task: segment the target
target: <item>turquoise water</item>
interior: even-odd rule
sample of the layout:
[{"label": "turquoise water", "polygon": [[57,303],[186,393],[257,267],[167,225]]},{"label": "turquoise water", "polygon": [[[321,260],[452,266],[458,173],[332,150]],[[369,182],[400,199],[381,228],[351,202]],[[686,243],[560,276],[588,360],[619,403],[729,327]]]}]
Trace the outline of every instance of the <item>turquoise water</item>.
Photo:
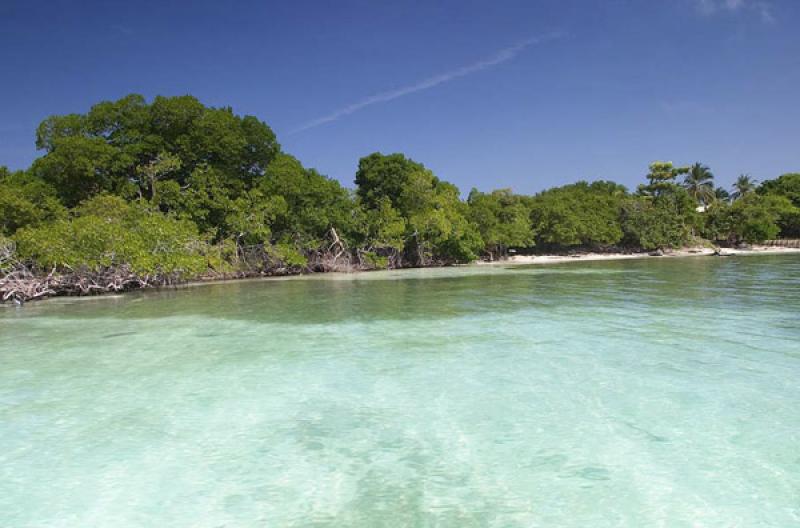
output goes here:
[{"label": "turquoise water", "polygon": [[782,257],[704,258],[568,264],[548,267],[474,267],[229,283],[109,298],[59,299],[0,311],[0,527],[149,527],[328,526],[355,527],[792,527],[800,524],[800,257]]}]

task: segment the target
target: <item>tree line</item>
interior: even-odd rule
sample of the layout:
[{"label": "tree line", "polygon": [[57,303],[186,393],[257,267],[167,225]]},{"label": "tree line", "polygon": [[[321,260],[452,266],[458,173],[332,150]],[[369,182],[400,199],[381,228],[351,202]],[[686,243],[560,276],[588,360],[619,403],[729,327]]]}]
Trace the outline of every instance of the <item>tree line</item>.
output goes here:
[{"label": "tree line", "polygon": [[800,236],[800,173],[787,174],[758,184],[747,176],[740,177],[730,192],[715,186],[712,171],[700,163],[684,168],[665,161],[651,164],[642,185],[632,191],[611,181],[579,182],[526,196],[505,189],[484,193],[473,189],[464,201],[457,186],[441,180],[422,164],[399,154],[373,153],[359,160],[354,189],[348,189],[284,152],[269,126],[255,117],[236,115],[231,108],[207,107],[191,96],[146,98],[131,94],[116,101],[96,104],[86,113],[48,117],[36,130],[36,145],[43,153],[28,169],[14,172],[0,166],[0,262],[6,273],[21,265],[34,272],[97,272],[120,267],[135,275],[182,278],[208,274],[292,273],[305,270],[356,269],[438,265],[501,257],[514,248],[620,247],[635,250],[676,247],[700,241],[755,242],[780,236]]}]

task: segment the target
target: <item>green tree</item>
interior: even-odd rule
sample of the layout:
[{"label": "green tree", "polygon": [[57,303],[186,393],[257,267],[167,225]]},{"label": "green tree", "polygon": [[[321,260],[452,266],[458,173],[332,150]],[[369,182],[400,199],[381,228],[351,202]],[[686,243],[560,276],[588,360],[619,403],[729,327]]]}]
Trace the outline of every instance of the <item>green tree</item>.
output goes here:
[{"label": "green tree", "polygon": [[692,198],[698,203],[705,205],[709,205],[715,198],[715,192],[713,184],[713,180],[714,176],[708,167],[698,162],[691,166],[685,176],[684,183],[684,187]]},{"label": "green tree", "polygon": [[735,191],[731,195],[731,199],[735,201],[745,197],[756,190],[756,181],[746,174],[742,174],[737,179],[733,186]]},{"label": "green tree", "polygon": [[83,200],[102,192],[123,193],[129,182],[126,178],[115,177],[114,171],[118,161],[117,156],[118,152],[103,139],[98,137],[66,136],[54,138],[51,142],[53,148],[48,154],[34,161],[31,170],[35,177],[41,179],[58,190],[59,196],[66,206],[71,207]]},{"label": "green tree", "polygon": [[704,238],[713,241],[728,240],[731,231],[730,226],[730,202],[723,200],[717,200],[708,206],[704,214],[704,221],[701,227],[701,233]]},{"label": "green tree", "polygon": [[466,206],[460,201],[458,189],[451,184],[439,181],[428,171],[419,171],[411,174],[406,187],[402,190],[399,200],[399,211],[405,212],[407,224],[407,239],[419,265],[426,265],[432,261],[455,262],[467,262],[475,259],[483,244],[476,227],[466,219]]},{"label": "green tree", "polygon": [[767,180],[762,183],[758,190],[759,194],[786,197],[793,205],[794,209],[784,209],[779,220],[779,225],[781,229],[781,236],[786,237],[800,237],[800,173],[787,173],[773,180]]},{"label": "green tree", "polygon": [[267,168],[264,175],[256,181],[257,188],[269,199],[275,200],[282,199],[287,206],[277,214],[272,227],[276,238],[283,240],[294,239],[309,248],[316,248],[322,244],[322,240],[327,238],[332,227],[341,233],[349,233],[354,220],[353,211],[355,207],[353,197],[338,181],[325,177],[313,169],[307,169],[295,158],[286,154],[279,154]]},{"label": "green tree", "polygon": [[251,245],[270,244],[273,232],[271,226],[275,223],[275,219],[286,214],[287,209],[285,200],[279,196],[265,197],[259,189],[253,189],[229,202],[224,220],[225,234],[234,240],[238,248]]},{"label": "green tree", "polygon": [[406,221],[405,249],[410,259],[420,265],[425,265],[433,261],[460,262],[473,260],[482,247],[482,242],[475,226],[466,218],[467,206],[460,200],[458,189],[451,184],[440,180],[422,165],[399,154],[384,155],[379,153],[374,153],[361,159],[356,176],[356,194],[367,211],[379,208],[385,199]]},{"label": "green tree", "polygon": [[138,177],[140,188],[149,190],[149,197],[152,202],[157,203],[157,182],[169,174],[179,170],[181,166],[181,160],[175,155],[164,152],[162,152],[147,164],[142,166],[136,167],[136,173]]},{"label": "green tree", "polygon": [[[408,212],[403,210],[400,202],[401,196],[410,183],[413,174],[429,172],[423,165],[407,158],[402,154],[398,153],[386,155],[376,152],[360,159],[357,172],[355,177],[356,193],[366,208],[374,208],[384,198],[389,199],[393,207],[400,209],[403,214]],[[434,176],[433,182],[434,186],[437,181]]]},{"label": "green tree", "polygon": [[[647,250],[672,248],[681,247],[689,241],[690,229],[679,214],[676,214],[676,204],[671,203],[674,199],[652,201],[639,197],[635,197],[625,206],[622,219],[625,243],[632,246]],[[686,197],[691,200],[687,193]]]},{"label": "green tree", "polygon": [[102,192],[128,196],[137,194],[136,181],[142,189],[142,169],[167,159],[179,161],[160,173],[159,179],[167,177],[183,187],[195,171],[202,167],[210,167],[217,171],[229,193],[235,197],[250,189],[253,179],[263,174],[267,166],[280,150],[274,135],[267,125],[250,116],[241,117],[234,115],[231,109],[206,107],[192,96],[156,97],[150,105],[140,95],[129,95],[117,101],[100,103],[92,107],[88,113],[49,117],[37,128],[37,147],[46,153],[33,164],[34,173],[57,188],[64,203],[70,207],[91,196]]},{"label": "green tree", "polygon": [[0,166],[0,222],[0,234],[10,235],[22,227],[33,226],[66,216],[66,210],[57,199],[55,189],[24,171],[11,172],[5,167]]},{"label": "green tree", "polygon": [[513,194],[510,189],[495,190],[490,193],[482,193],[473,188],[468,196],[469,214],[469,219],[476,225],[484,244],[484,248],[491,258],[504,255],[510,247],[530,247],[534,245],[535,241],[530,219],[530,210],[523,197]]},{"label": "green tree", "polygon": [[772,180],[767,180],[762,183],[758,190],[759,194],[765,195],[769,194],[774,195],[784,196],[790,200],[795,206],[800,207],[800,173],[788,173]]},{"label": "green tree", "polygon": [[406,228],[406,221],[392,206],[389,198],[383,198],[378,202],[377,207],[365,211],[363,222],[364,229],[363,246],[368,251],[392,250],[398,252],[403,251],[405,243],[404,239]]},{"label": "green tree", "polygon": [[688,173],[689,167],[675,167],[672,162],[656,161],[650,164],[647,176],[648,184],[639,186],[638,190],[639,194],[647,196],[657,197],[666,192],[674,192],[679,185],[675,182],[679,175]]},{"label": "green tree", "polygon": [[173,180],[163,181],[160,185],[160,190],[158,196],[158,203],[161,209],[191,220],[196,224],[201,232],[206,233],[217,242],[237,234],[239,229],[227,225],[226,220],[235,208],[235,200],[240,194],[226,185],[226,178],[224,173],[220,170],[207,165],[200,165],[193,170],[183,185]]},{"label": "green tree", "polygon": [[368,209],[363,207],[361,203],[357,203],[353,211],[354,215],[353,223],[348,235],[351,242],[357,249],[357,253],[363,262],[374,268],[384,268],[395,264],[405,248],[406,221],[392,205],[388,198],[383,198],[377,203],[376,207]]},{"label": "green tree", "polygon": [[547,190],[535,196],[531,203],[531,220],[538,244],[562,246],[584,245],[589,246],[612,245],[621,241],[623,234],[621,223],[621,213],[627,197],[627,190],[622,186],[605,180],[591,183],[581,182]]},{"label": "green tree", "polygon": [[199,238],[194,224],[165,215],[141,205],[126,203],[122,198],[106,195],[99,195],[81,204],[74,212],[74,217],[18,230],[14,236],[20,256],[43,267],[60,269],[98,271],[103,269],[125,267],[139,275],[175,275],[187,277],[198,274],[206,269],[206,260],[202,253],[203,245]]},{"label": "green tree", "polygon": [[[626,207],[623,220],[626,244],[638,245],[645,249],[676,247],[686,244],[695,233],[703,230],[703,222],[696,210],[697,201],[684,186],[678,185],[675,181],[678,175],[690,173],[690,167],[676,167],[670,162],[652,162],[647,176],[648,184],[640,185],[637,193],[643,201],[635,200]],[[707,177],[702,166],[694,168],[699,180],[698,185],[702,185]]]},{"label": "green tree", "polygon": [[733,242],[743,242],[754,243],[775,238],[780,231],[779,221],[782,215],[794,213],[796,209],[786,197],[771,195],[762,196],[749,192],[732,204],[728,211],[728,238]]},{"label": "green tree", "polygon": [[714,191],[714,202],[726,202],[730,201],[730,194],[725,188],[721,187],[717,187]]}]

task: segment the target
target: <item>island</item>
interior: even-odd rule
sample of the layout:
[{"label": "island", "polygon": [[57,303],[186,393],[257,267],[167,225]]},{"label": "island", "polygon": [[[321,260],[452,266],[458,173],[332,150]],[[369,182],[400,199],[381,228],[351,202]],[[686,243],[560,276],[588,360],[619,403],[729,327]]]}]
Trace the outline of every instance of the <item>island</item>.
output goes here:
[{"label": "island", "polygon": [[257,117],[236,115],[230,107],[208,107],[192,96],[145,98],[134,93],[115,101],[102,101],[84,113],[48,117],[37,128],[36,145],[43,153],[27,170],[0,172],[0,300],[19,303],[55,295],[86,295],[176,284],[188,281],[327,272],[442,266],[482,261],[553,262],[589,254],[604,258],[671,254],[728,254],[767,241],[777,247],[794,245],[774,242],[800,239],[800,173],[788,173],[760,183],[743,173],[730,191],[714,185],[714,173],[700,162],[685,167],[662,161],[653,162],[635,191],[611,181],[581,181],[528,196],[505,189],[483,192],[473,188],[464,199],[459,189],[403,154],[372,153],[359,160],[352,190],[306,166],[283,150],[271,128]]}]

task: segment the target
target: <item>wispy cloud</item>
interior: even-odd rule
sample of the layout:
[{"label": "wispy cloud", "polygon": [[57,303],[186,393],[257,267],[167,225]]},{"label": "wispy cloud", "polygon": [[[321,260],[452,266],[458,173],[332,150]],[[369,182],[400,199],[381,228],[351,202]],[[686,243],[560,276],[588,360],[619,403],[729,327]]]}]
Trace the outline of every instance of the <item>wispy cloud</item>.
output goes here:
[{"label": "wispy cloud", "polygon": [[696,9],[703,15],[711,15],[723,12],[733,13],[734,12],[744,12],[758,15],[763,22],[767,23],[771,23],[775,21],[772,11],[772,7],[771,3],[765,0],[694,0]]},{"label": "wispy cloud", "polygon": [[762,20],[766,23],[771,23],[775,22],[775,18],[772,13],[772,9],[770,4],[766,2],[757,2],[755,5],[760,15]]},{"label": "wispy cloud", "polygon": [[369,106],[390,101],[411,94],[432,88],[450,81],[476,73],[511,60],[531,46],[563,37],[563,32],[553,32],[547,34],[526,39],[513,46],[502,49],[491,56],[478,61],[428,78],[406,86],[372,95],[338,109],[326,115],[308,122],[291,131],[290,135],[300,132],[334,121],[363,109]]}]

